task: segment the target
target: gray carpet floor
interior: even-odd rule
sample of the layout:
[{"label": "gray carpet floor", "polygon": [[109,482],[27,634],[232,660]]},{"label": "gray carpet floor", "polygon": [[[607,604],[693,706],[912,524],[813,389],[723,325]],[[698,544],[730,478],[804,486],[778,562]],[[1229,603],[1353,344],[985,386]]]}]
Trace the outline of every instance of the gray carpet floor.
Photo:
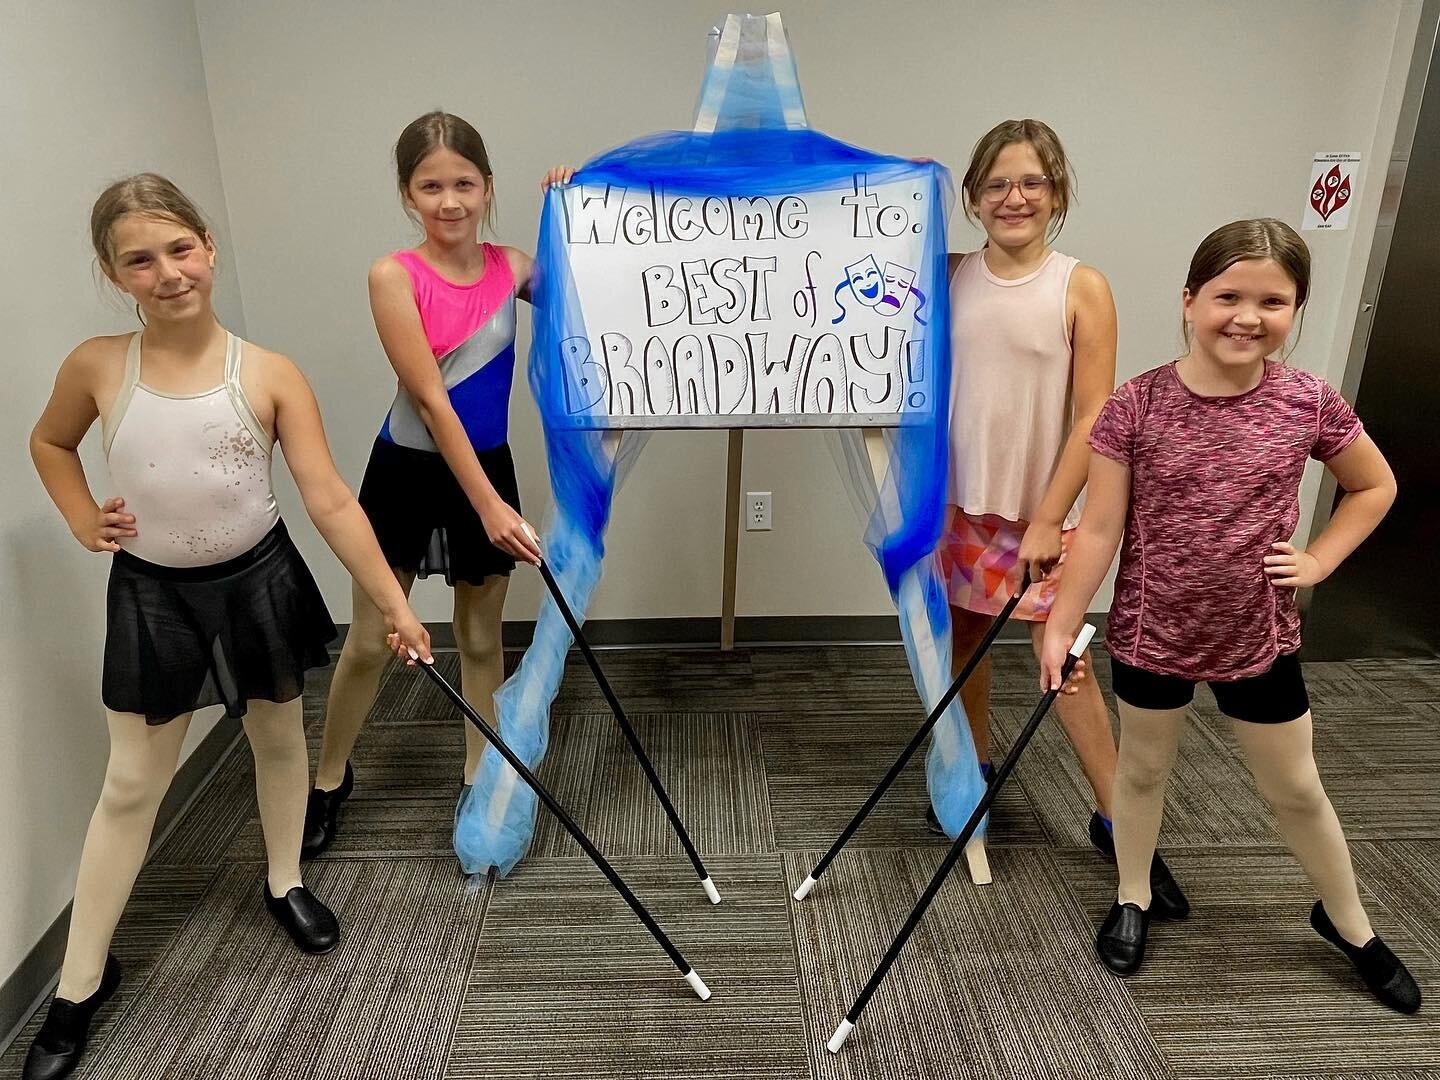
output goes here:
[{"label": "gray carpet floor", "polygon": [[[703,1005],[559,823],[543,813],[532,853],[507,880],[466,880],[453,857],[449,836],[461,761],[461,721],[431,684],[414,672],[392,668],[354,760],[357,782],[335,848],[307,868],[307,883],[340,914],[346,939],[329,957],[300,955],[267,918],[259,897],[264,866],[250,755],[241,743],[145,868],[114,943],[127,978],[97,1021],[81,1078],[581,1078],[1134,1078],[1440,1079],[1440,661],[1308,664],[1322,774],[1348,833],[1372,920],[1431,996],[1416,1018],[1383,1010],[1306,922],[1313,897],[1251,785],[1225,722],[1202,689],[1171,786],[1162,846],[1195,907],[1187,923],[1157,925],[1143,972],[1121,981],[1093,958],[1093,934],[1113,895],[1113,871],[1085,840],[1091,795],[1056,723],[1047,719],[998,802],[988,842],[995,883],[978,888],[956,871],[837,1057],[824,1045],[944,854],[945,842],[925,831],[923,769],[915,763],[803,904],[789,897],[923,718],[899,648],[812,647],[715,652],[605,652],[601,658],[725,899],[711,907],[585,668],[571,658],[542,774],[714,990]],[[997,650],[993,717],[999,743],[1013,739],[1037,697],[1028,648]],[[305,708],[314,755],[330,672],[313,672]],[[0,1077],[15,1077],[39,1016],[0,1059]],[[453,654],[440,667],[458,679]]]}]

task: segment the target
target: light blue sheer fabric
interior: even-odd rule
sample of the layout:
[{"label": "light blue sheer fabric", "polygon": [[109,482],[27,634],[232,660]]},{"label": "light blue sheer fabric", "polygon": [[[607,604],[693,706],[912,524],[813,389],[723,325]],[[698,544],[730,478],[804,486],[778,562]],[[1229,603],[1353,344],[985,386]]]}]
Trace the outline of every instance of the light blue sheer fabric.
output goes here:
[{"label": "light blue sheer fabric", "polygon": [[[662,187],[667,194],[694,196],[770,196],[851,189],[859,172],[873,184],[919,179],[930,214],[923,259],[913,287],[924,302],[909,318],[912,377],[897,426],[885,429],[883,453],[872,454],[858,428],[841,433],[847,487],[867,516],[865,536],[895,600],[912,673],[927,711],[949,684],[950,645],[949,611],[934,555],[943,522],[948,445],[949,330],[946,219],[954,198],[948,172],[937,164],[875,154],[804,127],[804,113],[789,53],[771,20],[748,16],[735,33],[729,23],[718,39],[697,112],[697,131],[656,133],[601,154],[577,171],[573,184]],[[554,509],[541,543],[545,556],[577,619],[582,621],[600,572],[613,493],[644,444],[640,433],[609,431],[609,418],[577,408],[560,358],[567,342],[588,337],[565,242],[563,192],[552,187],[544,203],[536,261],[534,330],[529,366],[530,384],[544,424]],[[472,788],[458,808],[454,846],[464,869],[473,874],[493,866],[506,875],[523,856],[533,836],[537,799],[494,751],[488,747]],[[572,636],[548,595],[539,614],[533,644],[494,700],[501,734],[530,767],[538,766],[548,743],[549,710],[559,686]],[[937,728],[926,768],[938,816],[954,836],[978,801],[982,790],[968,726],[957,700]]]}]

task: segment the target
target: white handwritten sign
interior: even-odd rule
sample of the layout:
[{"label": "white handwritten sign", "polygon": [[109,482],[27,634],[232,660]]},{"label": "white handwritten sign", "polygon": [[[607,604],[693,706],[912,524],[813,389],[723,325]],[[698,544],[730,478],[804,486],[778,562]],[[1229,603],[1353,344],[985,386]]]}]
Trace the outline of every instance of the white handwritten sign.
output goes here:
[{"label": "white handwritten sign", "polygon": [[925,408],[932,390],[926,379],[923,342],[936,302],[929,279],[939,276],[924,261],[930,236],[943,218],[929,168],[918,165],[913,173],[877,184],[858,171],[844,188],[775,195],[692,195],[667,192],[662,186],[572,185],[560,192],[564,213],[550,216],[563,235],[582,323],[558,344],[565,377],[566,412],[617,427],[894,425],[903,410]]}]

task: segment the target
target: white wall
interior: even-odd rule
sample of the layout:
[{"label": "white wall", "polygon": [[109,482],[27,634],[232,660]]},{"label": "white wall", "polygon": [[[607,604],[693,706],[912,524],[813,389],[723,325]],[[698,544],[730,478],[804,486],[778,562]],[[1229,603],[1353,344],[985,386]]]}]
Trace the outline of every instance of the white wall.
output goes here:
[{"label": "white wall", "polygon": [[[0,0],[0,213],[7,257],[0,264],[0,319],[5,327],[6,389],[0,399],[3,463],[0,474],[0,584],[4,615],[0,622],[0,842],[0,982],[9,975],[71,899],[82,839],[103,775],[108,743],[99,693],[107,559],[80,548],[50,503],[29,462],[27,440],[63,357],[86,336],[134,329],[137,320],[93,274],[88,229],[90,205],[110,180],[147,169],[170,176],[209,213],[220,240],[219,312],[231,327],[244,327],[195,21],[190,0],[128,0],[123,6],[68,0]],[[103,499],[107,482],[96,426],[81,449],[93,489]],[[190,745],[210,726],[196,720]]]},{"label": "white wall", "polygon": [[[979,6],[917,1],[885,8],[811,1],[784,5],[812,125],[881,151],[936,156],[961,173],[973,142],[990,124],[1009,116],[1041,116],[1061,132],[1080,177],[1080,200],[1060,245],[1110,275],[1121,315],[1121,378],[1177,355],[1179,290],[1190,254],[1207,231],[1233,218],[1271,214],[1299,224],[1313,151],[1388,147],[1394,110],[1381,114],[1398,28],[1407,54],[1419,1],[1281,0],[1258,14],[1252,4],[1031,3],[1022,19],[981,17]],[[398,206],[387,153],[405,122],[437,105],[471,119],[486,137],[497,176],[500,238],[531,249],[538,219],[537,179],[555,162],[575,163],[641,133],[689,125],[715,9],[711,2],[657,0],[620,6],[565,3],[310,4],[196,2],[252,335],[297,357],[316,384],[343,473],[356,484],[393,386],[368,317],[363,279],[372,258],[415,239]],[[800,432],[747,433],[744,487],[774,491],[775,530],[741,536],[739,614],[884,613],[892,610],[820,435]],[[719,433],[657,435],[618,501],[593,617],[694,616],[718,613],[725,444]],[[1338,302],[1369,247],[1367,229],[1311,235],[1317,271],[1299,362],[1337,379],[1353,314]],[[537,516],[548,494],[538,420],[523,384],[512,403],[512,434],[526,507]],[[339,619],[349,610],[345,573],[303,525],[297,529]],[[540,589],[535,574],[514,578],[506,616],[533,618]],[[420,587],[417,603],[426,619],[449,613],[443,586]],[[1380,186],[1365,176],[1353,212],[1358,226],[1372,214]],[[952,230],[956,247],[975,247],[976,232],[960,220]]]},{"label": "white wall", "polygon": [[[0,192],[8,252],[0,295],[13,358],[0,411],[8,441],[0,482],[0,579],[5,609],[0,642],[0,864],[19,870],[0,878],[0,979],[9,973],[65,904],[106,752],[98,695],[105,563],[75,546],[34,477],[23,445],[62,355],[82,337],[133,325],[91,282],[85,226],[90,202],[107,180],[144,167],[172,174],[213,216],[221,244],[220,312],[232,329],[296,357],[316,385],[342,472],[356,484],[393,387],[366,309],[364,274],[373,257],[416,239],[398,206],[388,153],[403,124],[437,105],[470,118],[487,138],[497,173],[501,239],[531,249],[538,219],[537,181],[546,169],[664,127],[688,127],[704,66],[705,34],[720,9],[690,0],[588,6],[559,1],[427,3],[131,0],[122,5],[0,0]],[[1206,231],[1233,218],[1269,213],[1298,224],[1313,151],[1361,149],[1368,167],[1386,161],[1420,0],[1278,0],[1270,4],[1031,3],[1022,9],[921,0],[887,6],[794,0],[784,9],[813,126],[873,149],[938,157],[960,172],[975,138],[1000,118],[1030,115],[1049,120],[1064,137],[1080,177],[1080,198],[1061,245],[1109,274],[1120,306],[1122,379],[1173,356],[1178,348],[1178,292],[1190,253]],[[775,532],[741,537],[740,614],[881,614],[891,609],[821,435],[764,431],[748,434],[744,487],[775,492]],[[618,503],[596,618],[712,615],[718,613],[725,437],[718,433],[656,435]],[[1338,382],[1383,177],[1363,176],[1348,233],[1310,234],[1317,275],[1299,361]],[[522,379],[512,402],[512,430],[527,507],[538,518],[548,495],[539,425]],[[349,616],[349,583],[288,493],[286,512],[338,620]],[[540,589],[534,574],[517,574],[506,615],[533,618]],[[421,586],[420,614],[434,620],[449,612],[443,587]],[[974,247],[977,234],[959,220],[953,246]]]}]

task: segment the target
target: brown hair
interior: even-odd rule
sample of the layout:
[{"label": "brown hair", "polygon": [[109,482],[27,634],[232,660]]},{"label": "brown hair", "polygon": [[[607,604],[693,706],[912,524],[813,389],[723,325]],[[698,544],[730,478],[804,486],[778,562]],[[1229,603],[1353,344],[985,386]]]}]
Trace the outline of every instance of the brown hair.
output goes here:
[{"label": "brown hair", "polygon": [[[1311,256],[1308,247],[1298,233],[1285,222],[1271,218],[1236,220],[1211,232],[1200,244],[1192,258],[1184,287],[1193,298],[1204,285],[1240,261],[1251,259],[1269,259],[1277,263],[1296,285],[1296,309],[1302,308],[1308,296],[1310,281]],[[1188,348],[1189,342],[1189,326],[1182,321],[1182,332]]]},{"label": "brown hair", "polygon": [[424,159],[437,149],[449,149],[471,162],[485,179],[491,190],[485,218],[486,226],[493,229],[494,205],[493,176],[483,139],[471,124],[459,117],[440,110],[435,110],[419,117],[405,127],[395,145],[394,152],[399,190],[403,198],[408,195],[408,187],[415,171]]},{"label": "brown hair", "polygon": [[979,204],[982,186],[1001,151],[1007,146],[1018,143],[1028,144],[1034,149],[1046,174],[1052,182],[1056,207],[1047,232],[1051,240],[1060,232],[1074,196],[1074,181],[1070,164],[1058,136],[1048,124],[1034,119],[1005,120],[991,129],[976,144],[962,182],[964,197],[962,209],[968,220],[977,220],[973,208]]},{"label": "brown hair", "polygon": [[210,241],[208,225],[196,205],[168,179],[153,173],[139,173],[111,184],[96,200],[91,212],[91,237],[94,250],[101,267],[107,274],[112,271],[114,254],[111,233],[116,222],[126,214],[135,213],[159,219],[169,220],[191,230],[203,241]]}]

